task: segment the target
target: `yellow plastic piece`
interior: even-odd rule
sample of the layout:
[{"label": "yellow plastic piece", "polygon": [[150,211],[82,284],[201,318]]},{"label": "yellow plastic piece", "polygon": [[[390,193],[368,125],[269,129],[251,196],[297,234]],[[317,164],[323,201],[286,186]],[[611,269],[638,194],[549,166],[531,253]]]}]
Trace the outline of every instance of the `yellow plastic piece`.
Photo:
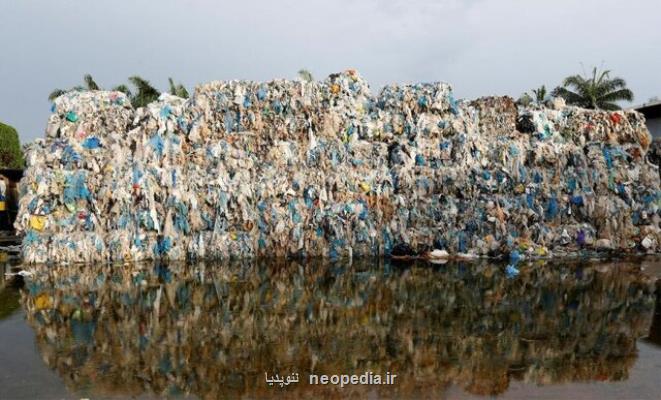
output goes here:
[{"label": "yellow plastic piece", "polygon": [[46,294],[41,294],[35,298],[35,306],[37,310],[49,309],[52,308],[52,300],[50,296]]},{"label": "yellow plastic piece", "polygon": [[38,231],[43,231],[45,227],[46,221],[46,217],[44,216],[32,215],[30,218],[30,227],[35,230]]}]

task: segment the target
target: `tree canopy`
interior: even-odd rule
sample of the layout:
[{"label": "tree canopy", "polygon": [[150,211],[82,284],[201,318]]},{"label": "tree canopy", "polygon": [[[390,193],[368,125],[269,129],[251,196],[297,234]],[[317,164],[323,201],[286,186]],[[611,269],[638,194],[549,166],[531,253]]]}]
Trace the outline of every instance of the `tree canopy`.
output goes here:
[{"label": "tree canopy", "polygon": [[[129,82],[134,88],[133,92],[129,86],[130,85],[122,84],[113,87],[112,90],[121,92],[127,95],[134,107],[140,107],[145,106],[151,102],[157,100],[161,93],[158,89],[151,85],[149,81],[136,75],[128,78]],[[90,74],[86,74],[83,78],[83,85],[76,86],[68,90],[56,89],[51,92],[48,98],[52,101],[56,98],[70,91],[103,90],[96,82]],[[185,98],[190,97],[187,89],[181,84],[176,84],[172,78],[169,78],[170,94]]]},{"label": "tree canopy", "polygon": [[84,85],[78,85],[68,90],[58,89],[53,90],[48,96],[49,100],[53,101],[56,98],[70,91],[75,91],[96,90],[100,90],[99,86],[90,74],[85,74],[83,78]]},{"label": "tree canopy", "polygon": [[312,74],[309,70],[305,69],[302,69],[298,71],[298,73],[299,77],[304,81],[308,82],[312,82],[314,79],[313,75]]},{"label": "tree canopy", "polygon": [[134,85],[136,89],[136,93],[129,97],[134,107],[143,107],[152,102],[158,99],[160,95],[160,91],[151,85],[149,81],[137,75],[129,77],[129,82]]},{"label": "tree canopy", "polygon": [[172,78],[168,78],[169,86],[170,90],[170,94],[183,98],[188,98],[189,94],[187,90],[181,83],[177,84],[176,85],[174,81]]},{"label": "tree canopy", "polygon": [[17,131],[12,127],[0,122],[0,168],[14,168],[19,169],[24,167],[24,159]]},{"label": "tree canopy", "polygon": [[539,102],[543,102],[546,98],[547,94],[547,90],[545,85],[543,85],[537,89],[533,89],[532,92],[534,96],[535,101]]},{"label": "tree canopy", "polygon": [[547,98],[547,94],[548,94],[546,86],[543,85],[536,89],[532,89],[530,94],[527,92],[522,94],[517,101],[518,104],[524,106],[528,106],[534,102],[540,103],[544,102]]},{"label": "tree canopy", "polygon": [[574,105],[590,109],[613,110],[617,110],[621,109],[617,102],[622,101],[633,101],[634,95],[632,91],[628,89],[625,80],[619,77],[610,77],[611,70],[604,70],[600,72],[594,67],[591,76],[573,75],[568,77],[563,81],[562,85],[553,91],[553,95],[564,98],[567,104]]}]

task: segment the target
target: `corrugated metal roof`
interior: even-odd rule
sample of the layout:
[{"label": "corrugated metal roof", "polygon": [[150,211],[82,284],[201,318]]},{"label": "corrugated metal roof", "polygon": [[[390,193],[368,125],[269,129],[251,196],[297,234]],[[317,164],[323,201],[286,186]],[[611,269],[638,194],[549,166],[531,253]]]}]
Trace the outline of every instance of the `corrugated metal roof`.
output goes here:
[{"label": "corrugated metal roof", "polygon": [[644,109],[654,107],[661,106],[661,99],[655,99],[657,100],[653,100],[646,103],[641,104],[637,106],[632,107],[632,109],[640,111],[642,109]]},{"label": "corrugated metal roof", "polygon": [[632,108],[632,109],[637,111],[643,114],[647,120],[649,120],[661,118],[661,99],[657,100],[654,100],[637,106]]}]

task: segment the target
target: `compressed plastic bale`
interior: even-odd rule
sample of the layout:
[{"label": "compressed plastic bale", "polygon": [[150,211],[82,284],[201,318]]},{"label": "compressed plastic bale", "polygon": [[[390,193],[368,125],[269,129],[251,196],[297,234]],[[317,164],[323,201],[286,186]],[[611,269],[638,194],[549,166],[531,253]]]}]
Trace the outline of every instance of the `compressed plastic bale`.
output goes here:
[{"label": "compressed plastic bale", "polygon": [[[553,102],[517,108],[510,97],[487,97],[468,102],[454,99],[451,86],[441,83],[387,86],[375,97],[357,72],[350,70],[317,82],[275,80],[270,82],[231,81],[202,84],[188,100],[165,94],[156,101],[135,111],[122,94],[111,92],[74,92],[57,99],[44,140],[36,141],[26,152],[28,167],[21,185],[20,213],[15,226],[25,237],[24,255],[29,262],[70,262],[271,256],[319,256],[332,257],[389,254],[396,245],[406,244],[420,254],[434,249],[452,254],[492,256],[516,250],[535,256],[576,253],[603,248],[651,252],[659,250],[659,172],[647,159],[650,137],[640,113],[591,111]],[[521,128],[521,118],[527,117],[525,130]]]}]

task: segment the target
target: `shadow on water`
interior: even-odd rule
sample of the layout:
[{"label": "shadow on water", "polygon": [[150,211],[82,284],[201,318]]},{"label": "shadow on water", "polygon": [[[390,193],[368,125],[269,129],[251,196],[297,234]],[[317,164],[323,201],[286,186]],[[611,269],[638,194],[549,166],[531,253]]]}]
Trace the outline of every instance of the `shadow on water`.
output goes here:
[{"label": "shadow on water", "polygon": [[[42,267],[26,280],[21,300],[42,357],[74,393],[96,396],[153,393],[160,395],[192,394],[204,398],[248,396],[259,397],[287,394],[294,396],[333,397],[339,394],[339,387],[307,385],[308,373],[329,374],[396,373],[399,381],[393,386],[354,386],[340,393],[364,397],[368,393],[396,397],[440,396],[454,384],[475,395],[497,395],[505,392],[515,379],[538,384],[626,380],[637,355],[636,340],[649,334],[657,299],[653,280],[625,262],[616,266],[584,263],[547,264],[543,262],[522,264],[518,276],[508,279],[502,266],[485,262],[436,265],[413,263],[395,265],[386,261],[369,261],[346,264],[330,264],[314,260],[305,263],[262,261],[233,264],[207,263],[85,267]],[[265,374],[297,372],[302,378],[299,384],[276,389],[265,384]]]},{"label": "shadow on water", "polygon": [[4,319],[13,314],[20,306],[20,295],[19,290],[23,285],[23,279],[20,277],[9,279],[4,274],[12,268],[8,260],[8,255],[0,250],[0,320]]},{"label": "shadow on water", "polygon": [[19,291],[14,288],[8,287],[6,288],[0,288],[0,320],[1,320],[11,315],[18,309],[20,305],[19,301],[20,297]]},{"label": "shadow on water", "polygon": [[656,283],[656,306],[651,327],[650,326],[649,334],[646,340],[660,347],[661,347],[661,278]]}]

